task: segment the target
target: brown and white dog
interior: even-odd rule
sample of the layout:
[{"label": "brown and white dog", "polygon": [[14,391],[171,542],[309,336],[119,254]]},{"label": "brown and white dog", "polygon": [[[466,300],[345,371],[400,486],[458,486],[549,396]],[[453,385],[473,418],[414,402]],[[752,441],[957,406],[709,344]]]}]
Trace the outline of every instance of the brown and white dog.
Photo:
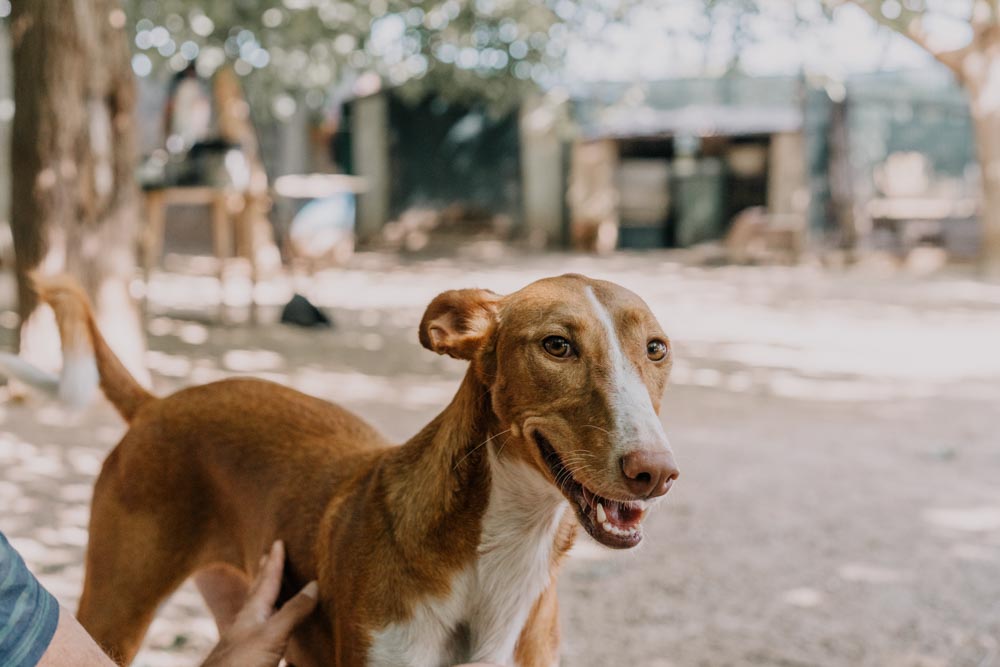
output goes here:
[{"label": "brown and white dog", "polygon": [[667,337],[642,299],[618,285],[573,274],[538,281],[506,297],[478,289],[447,291],[433,300],[420,323],[419,339],[427,349],[471,362],[453,402],[401,447],[390,444],[365,422],[342,408],[270,382],[234,378],[154,398],[130,376],[97,331],[86,297],[69,278],[39,279],[39,295],[54,308],[64,343],[64,364],[96,365],[102,389],[131,427],[105,461],[94,491],[80,621],[113,658],[124,664],[133,658],[160,602],[193,573],[219,622],[226,623],[224,589],[242,594],[263,553],[276,538],[288,549],[283,597],[313,578],[319,580],[319,608],[294,635],[287,659],[297,666],[399,665],[436,667],[467,661],[544,667],[557,663],[559,642],[555,574],[580,525],[603,546],[631,549],[643,539],[642,519],[649,505],[668,491],[678,474],[658,413],[672,358]]}]

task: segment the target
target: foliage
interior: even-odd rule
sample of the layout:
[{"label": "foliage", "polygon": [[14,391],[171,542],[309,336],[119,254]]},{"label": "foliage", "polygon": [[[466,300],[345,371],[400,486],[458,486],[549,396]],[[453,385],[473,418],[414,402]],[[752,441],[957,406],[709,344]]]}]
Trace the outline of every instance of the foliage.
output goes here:
[{"label": "foliage", "polygon": [[960,80],[964,79],[963,62],[968,54],[976,50],[1000,25],[1000,8],[996,0],[850,0],[869,14],[875,21],[905,36],[950,68]]},{"label": "foliage", "polygon": [[295,105],[286,93],[302,93],[309,106],[319,108],[327,97],[367,91],[384,84],[395,88],[415,99],[432,92],[453,99],[481,99],[496,108],[511,107],[530,89],[552,85],[569,35],[593,23],[595,14],[603,18],[619,14],[618,0],[595,0],[594,4],[569,0],[370,0],[232,0],[228,2],[181,0],[126,0],[135,47],[134,68],[142,76],[156,69],[181,70],[193,61],[206,76],[228,61],[257,95],[272,100],[272,109],[280,117]]},{"label": "foliage", "polygon": [[[977,41],[1000,25],[1000,2],[996,0],[800,0],[794,4],[798,17],[806,22],[817,15],[817,8],[828,18],[837,8],[847,5],[854,5],[862,9],[879,24],[908,38],[954,71],[961,80],[960,60],[977,46]],[[704,0],[705,12],[713,16],[726,12],[747,16],[757,14],[773,4],[773,0]],[[737,39],[741,36],[738,31],[733,31]]]}]

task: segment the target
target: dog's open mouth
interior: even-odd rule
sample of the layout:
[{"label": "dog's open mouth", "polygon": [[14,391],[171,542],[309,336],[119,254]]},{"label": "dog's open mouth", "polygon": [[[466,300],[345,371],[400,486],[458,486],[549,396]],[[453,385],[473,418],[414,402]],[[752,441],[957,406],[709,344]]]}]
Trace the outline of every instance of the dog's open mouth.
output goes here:
[{"label": "dog's open mouth", "polygon": [[574,507],[580,522],[591,537],[600,543],[613,548],[630,548],[636,546],[643,538],[642,520],[647,506],[645,500],[621,501],[605,498],[594,493],[576,480],[547,439],[535,430],[533,436],[543,459],[556,484]]}]

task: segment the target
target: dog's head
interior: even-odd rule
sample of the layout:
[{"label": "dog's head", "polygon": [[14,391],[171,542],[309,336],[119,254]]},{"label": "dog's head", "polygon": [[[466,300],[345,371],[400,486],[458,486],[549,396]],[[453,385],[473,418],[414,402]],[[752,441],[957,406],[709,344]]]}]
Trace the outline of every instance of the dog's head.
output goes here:
[{"label": "dog's head", "polygon": [[667,492],[679,474],[658,414],[671,363],[670,342],[646,304],[635,294],[610,282],[593,280],[577,274],[537,281],[508,297],[477,289],[446,291],[429,305],[420,326],[420,341],[428,349],[472,362],[474,371],[489,388],[493,410],[507,440],[502,439],[504,455],[515,456],[537,469],[569,500],[586,531],[598,542],[616,548],[631,548],[642,540],[641,522],[649,504]]}]

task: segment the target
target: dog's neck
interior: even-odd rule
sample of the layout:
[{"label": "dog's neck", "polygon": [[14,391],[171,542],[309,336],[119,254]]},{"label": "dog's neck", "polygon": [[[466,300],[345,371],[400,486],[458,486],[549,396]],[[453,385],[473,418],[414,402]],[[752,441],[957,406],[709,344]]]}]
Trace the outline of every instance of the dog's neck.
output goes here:
[{"label": "dog's neck", "polygon": [[450,570],[450,596],[436,601],[434,617],[466,625],[471,643],[467,654],[457,653],[463,660],[509,663],[530,611],[550,582],[555,566],[572,543],[576,524],[565,521],[567,505],[558,490],[533,466],[503,450],[507,434],[492,411],[489,390],[470,369],[452,403],[424,429],[397,450],[391,461],[391,473],[385,477],[396,545],[412,550],[413,560]]},{"label": "dog's neck", "polygon": [[508,435],[492,410],[489,390],[470,367],[452,402],[431,422],[395,452],[389,464],[391,473],[386,477],[387,497],[395,519],[395,533],[402,543],[417,545],[425,553],[427,549],[474,554],[479,541],[484,516],[492,494],[495,501],[498,492],[512,498],[517,495],[511,471],[516,470],[517,483],[528,480],[530,488],[521,487],[521,491],[530,490],[534,496],[548,492],[544,507],[554,513],[559,500],[559,493],[534,470],[504,454],[503,445]]},{"label": "dog's neck", "polygon": [[387,497],[394,519],[395,536],[402,546],[412,545],[424,552],[473,553],[478,543],[481,519],[489,500],[491,478],[487,442],[496,429],[496,418],[491,408],[489,390],[470,368],[451,403],[421,431],[395,451],[389,463],[389,473],[385,480]]}]

